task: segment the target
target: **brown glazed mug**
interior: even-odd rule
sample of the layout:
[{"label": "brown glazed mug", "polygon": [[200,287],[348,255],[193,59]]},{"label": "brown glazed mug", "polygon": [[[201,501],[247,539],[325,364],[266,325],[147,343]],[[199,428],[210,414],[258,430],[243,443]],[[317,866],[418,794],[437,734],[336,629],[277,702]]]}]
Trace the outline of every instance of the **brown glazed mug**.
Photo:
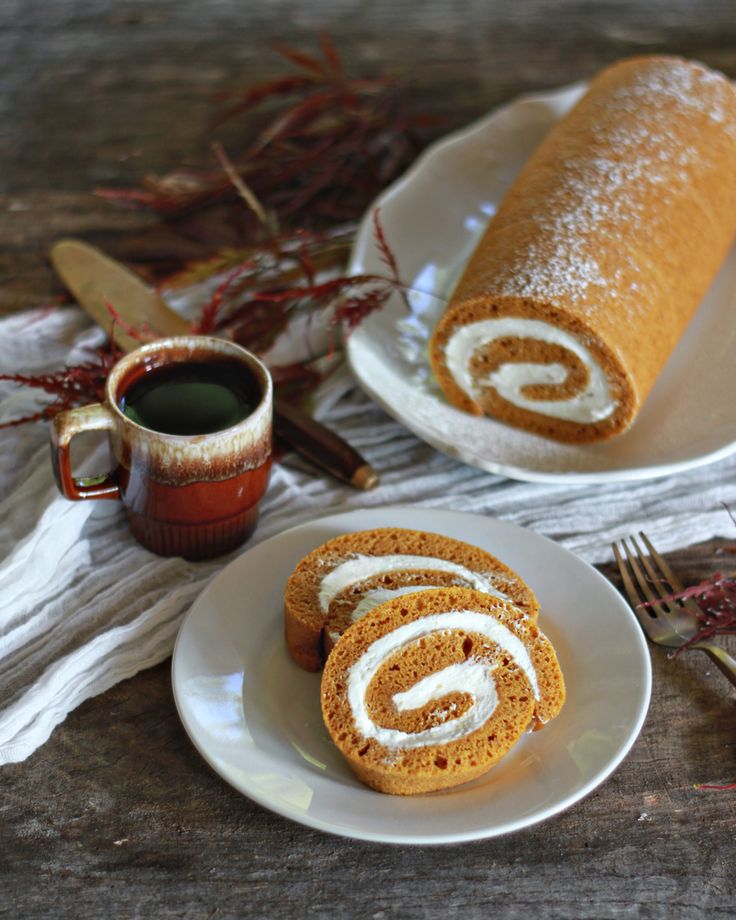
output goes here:
[{"label": "brown glazed mug", "polygon": [[[246,540],[256,527],[259,502],[267,487],[271,465],[273,384],[265,366],[254,356],[234,343],[212,337],[192,335],[159,340],[142,346],[119,361],[107,377],[104,402],[62,412],[54,418],[51,431],[51,454],[56,480],[62,494],[70,500],[117,499],[123,502],[132,532],[139,542],[158,554],[198,560],[226,553]],[[163,375],[186,375],[193,369],[212,369],[212,374],[225,374],[250,394],[249,403],[242,403],[243,417],[224,428],[203,433],[173,433],[148,427],[148,417],[129,417],[131,394],[144,390]],[[106,431],[117,467],[105,476],[85,480],[73,477],[69,452],[72,438],[83,431]],[[185,410],[187,394],[203,392],[184,389],[173,391],[173,413],[185,420],[196,413]]]}]

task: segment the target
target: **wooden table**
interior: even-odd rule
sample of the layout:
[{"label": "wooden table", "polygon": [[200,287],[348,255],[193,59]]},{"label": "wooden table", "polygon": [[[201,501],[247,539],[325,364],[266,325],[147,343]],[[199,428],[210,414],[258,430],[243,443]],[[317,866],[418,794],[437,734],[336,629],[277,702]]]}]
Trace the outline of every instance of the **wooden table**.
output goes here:
[{"label": "wooden table", "polygon": [[[673,662],[655,649],[653,703],[644,730],[626,761],[600,789],[562,815],[511,837],[449,848],[405,848],[353,842],[292,825],[240,796],[207,767],[189,742],[173,708],[168,663],[142,673],[77,709],[39,751],[24,763],[0,769],[0,917],[359,917],[371,918],[494,917],[735,917],[733,793],[697,790],[694,783],[736,780],[733,690],[705,657],[695,653]],[[92,228],[139,228],[147,217],[114,209],[89,194],[93,186],[133,182],[143,173],[202,159],[208,153],[203,143],[213,92],[281,73],[281,64],[265,47],[270,39],[308,46],[318,28],[327,28],[356,71],[396,69],[408,85],[413,107],[445,116],[448,130],[521,92],[583,79],[619,56],[664,51],[696,57],[736,77],[736,23],[732,0],[672,4],[669,0],[549,3],[541,0],[385,2],[283,0],[266,4],[162,0],[125,4],[102,0],[7,0],[2,7],[0,97],[4,100],[0,240],[0,312],[37,306],[54,290],[43,256],[52,239]],[[725,567],[722,543],[715,541],[671,554],[670,561],[687,580]]]}]

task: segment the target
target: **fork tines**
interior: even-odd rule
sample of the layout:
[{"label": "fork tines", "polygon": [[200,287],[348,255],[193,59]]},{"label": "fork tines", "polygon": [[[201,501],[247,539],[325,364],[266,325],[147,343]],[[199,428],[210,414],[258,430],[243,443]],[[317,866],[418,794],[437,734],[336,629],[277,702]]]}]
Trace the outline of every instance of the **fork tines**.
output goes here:
[{"label": "fork tines", "polygon": [[[626,593],[637,617],[644,627],[650,625],[646,621],[652,617],[665,612],[664,604],[658,599],[671,593],[673,588],[665,586],[652,566],[650,558],[645,554],[636,538],[632,536],[628,540],[624,539],[618,544],[613,542],[612,547]],[[648,549],[651,545],[644,535],[640,534],[642,541],[646,541]],[[646,601],[647,607],[641,607]]]},{"label": "fork tines", "polygon": [[[648,555],[643,551],[635,536],[628,538],[633,550],[629,548],[627,540],[621,540],[621,548],[638,587],[638,593],[626,567],[616,544],[613,545],[614,554],[630,601],[635,606],[645,600],[656,609],[664,607],[660,599],[680,590],[674,583],[672,574],[664,560],[656,551],[644,533],[640,532],[639,536],[648,550]],[[659,571],[655,568],[653,561],[659,566]]]},{"label": "fork tines", "polygon": [[645,533],[639,531],[639,537],[646,548],[647,554],[643,552],[636,538],[632,535],[629,539],[633,548],[633,553],[629,548],[625,539],[620,541],[620,546],[635,578],[641,593],[637,593],[616,544],[611,544],[626,590],[633,607],[647,600],[653,613],[661,614],[676,608],[697,617],[700,611],[696,602],[691,598],[680,598],[676,601],[662,602],[661,599],[683,591],[683,584],[663,557],[658,553]]}]

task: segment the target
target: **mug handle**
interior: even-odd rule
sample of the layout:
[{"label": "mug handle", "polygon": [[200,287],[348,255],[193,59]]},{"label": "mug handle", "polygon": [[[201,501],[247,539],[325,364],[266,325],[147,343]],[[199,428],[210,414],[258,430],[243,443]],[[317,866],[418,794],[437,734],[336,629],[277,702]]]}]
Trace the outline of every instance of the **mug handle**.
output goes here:
[{"label": "mug handle", "polygon": [[101,477],[89,477],[78,479],[72,476],[69,449],[73,437],[83,431],[112,430],[115,424],[113,416],[105,406],[100,403],[60,412],[53,418],[50,434],[52,463],[58,488],[67,499],[74,500],[97,499],[121,499],[116,471],[110,472]]}]

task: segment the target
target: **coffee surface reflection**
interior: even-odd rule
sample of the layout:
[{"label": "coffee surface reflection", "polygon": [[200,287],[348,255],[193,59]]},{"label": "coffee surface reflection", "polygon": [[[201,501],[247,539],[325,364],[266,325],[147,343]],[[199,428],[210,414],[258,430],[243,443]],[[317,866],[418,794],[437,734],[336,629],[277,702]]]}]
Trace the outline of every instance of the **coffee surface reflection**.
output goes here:
[{"label": "coffee surface reflection", "polygon": [[132,383],[120,399],[120,408],[131,421],[151,430],[174,435],[191,435],[212,433],[234,426],[252,413],[260,399],[260,390],[255,380],[239,362],[223,360],[170,365],[152,368]]}]

